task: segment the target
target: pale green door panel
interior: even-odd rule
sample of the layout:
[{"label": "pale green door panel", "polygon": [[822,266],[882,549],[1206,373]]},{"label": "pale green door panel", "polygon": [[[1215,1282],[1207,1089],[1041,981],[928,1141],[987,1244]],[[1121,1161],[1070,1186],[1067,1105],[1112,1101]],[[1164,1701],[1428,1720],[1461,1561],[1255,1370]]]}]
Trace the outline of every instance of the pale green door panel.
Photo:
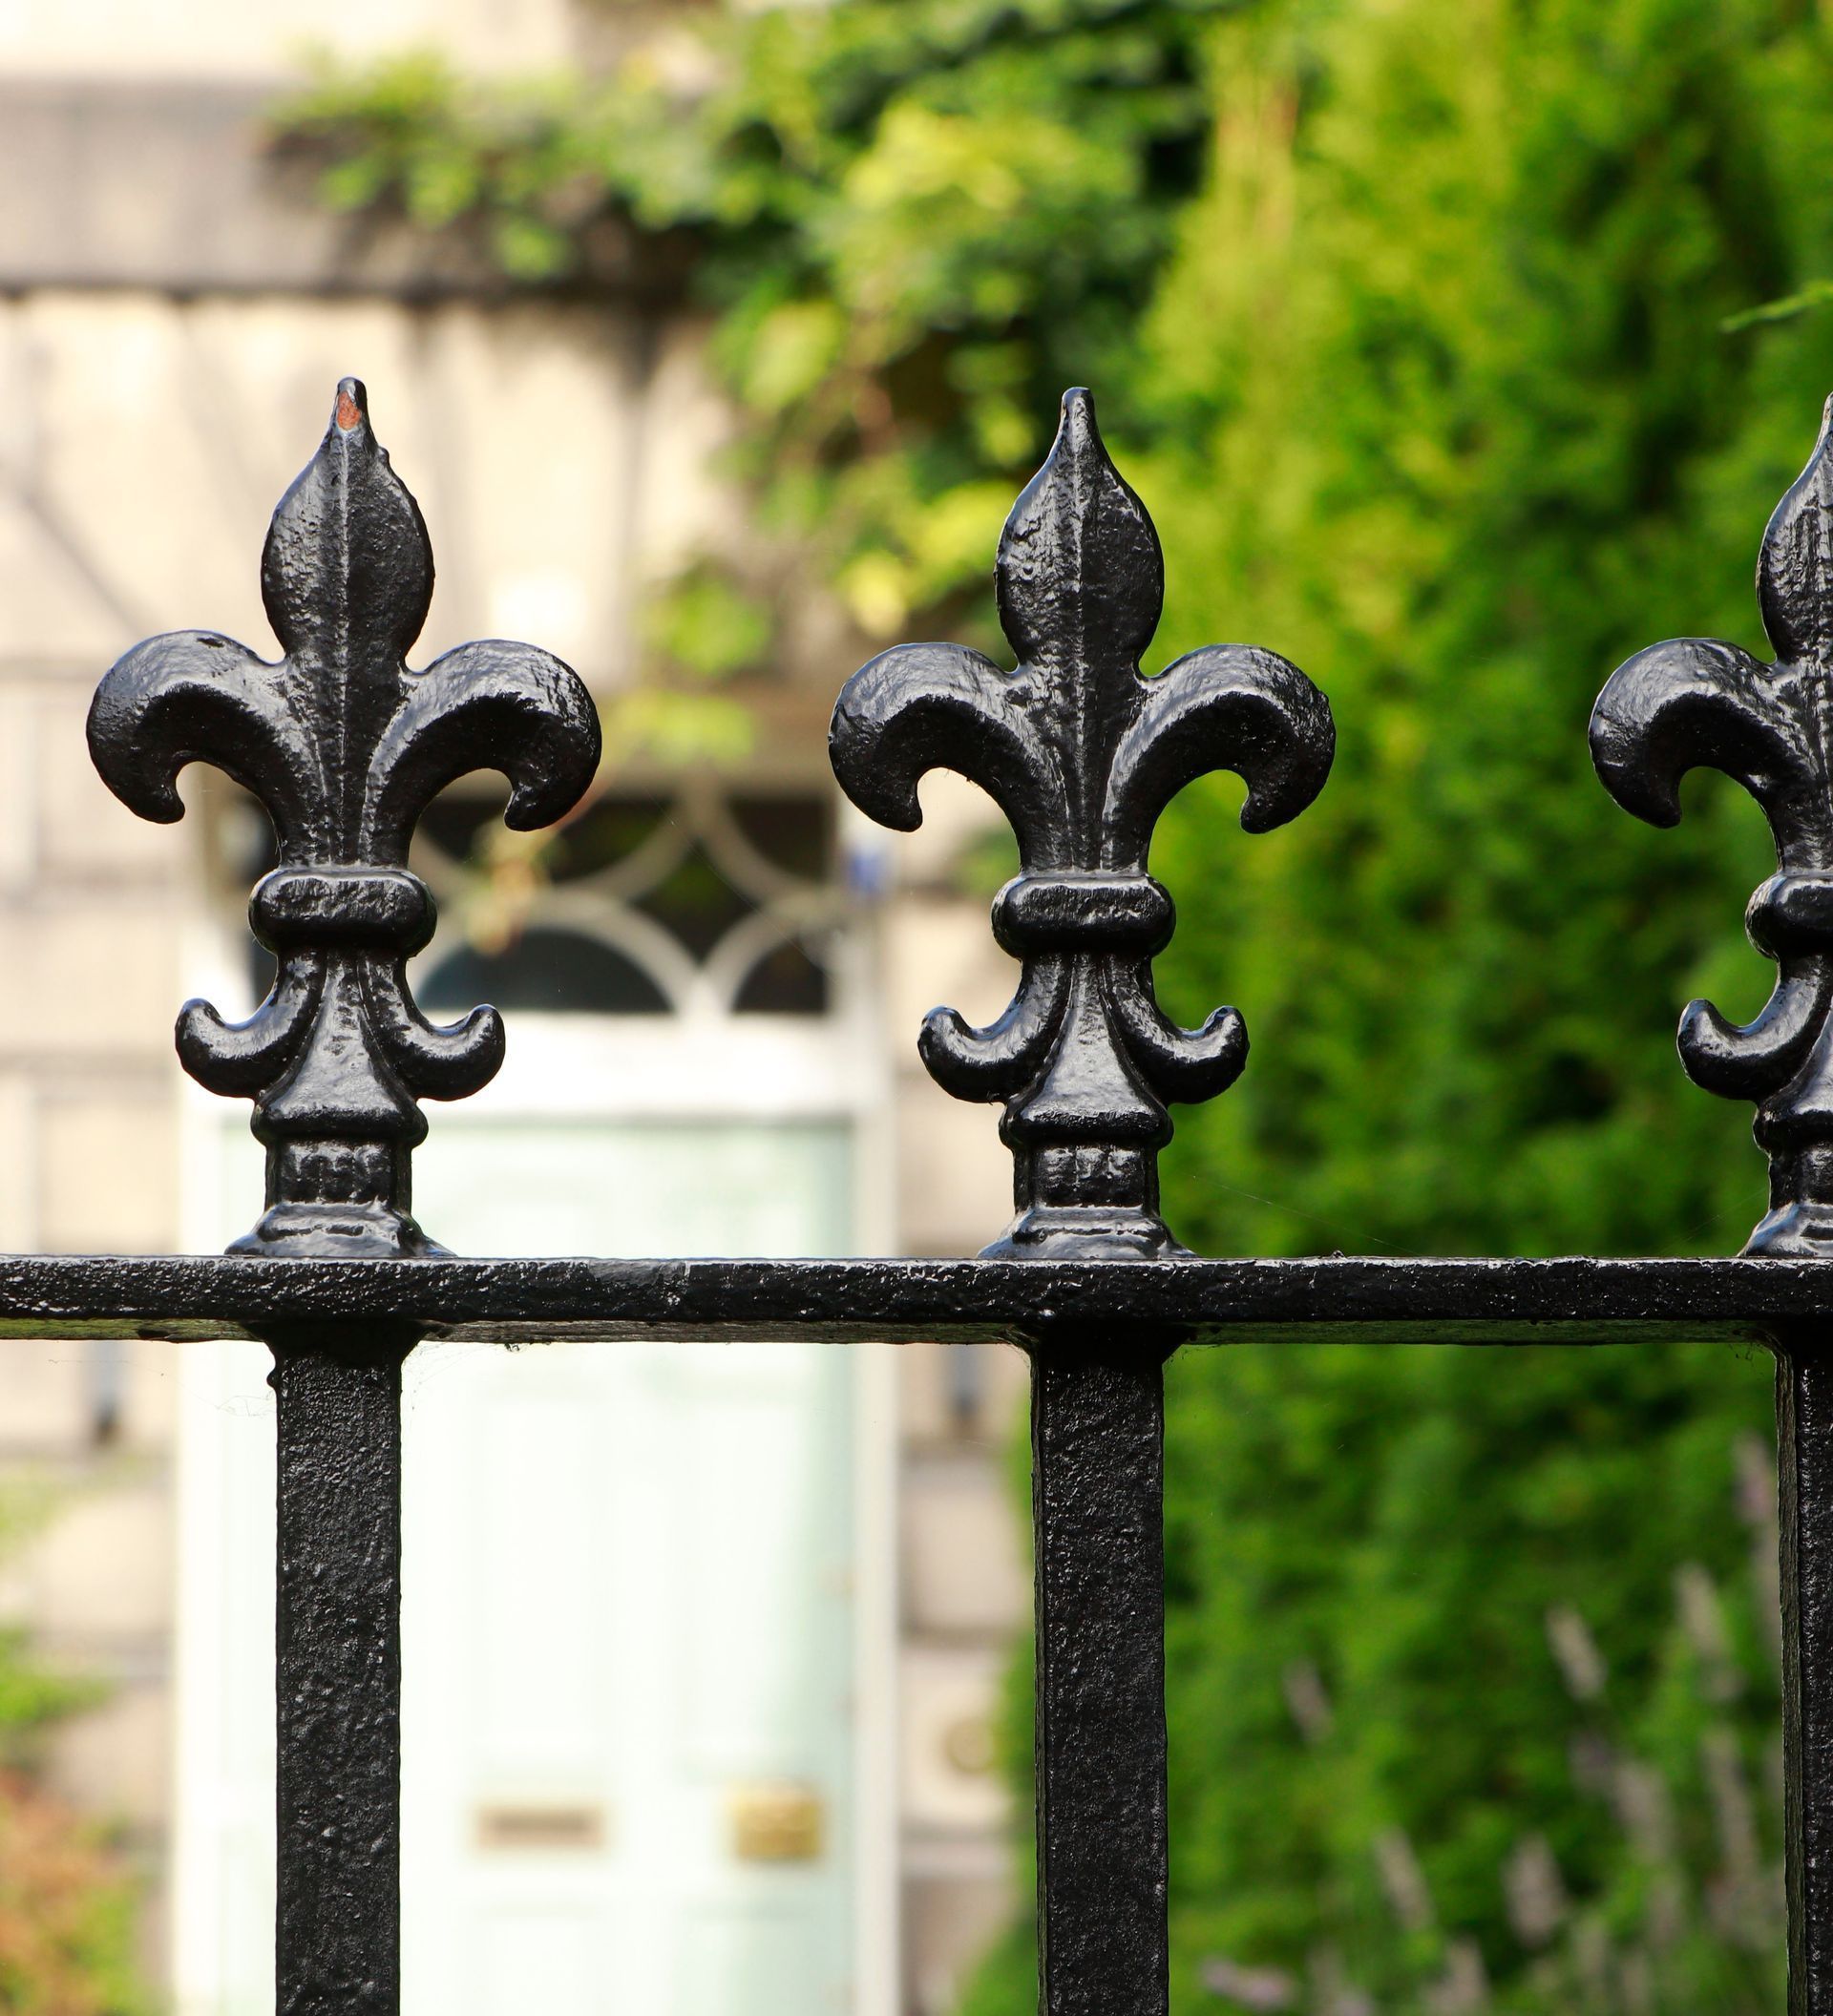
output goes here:
[{"label": "pale green door panel", "polygon": [[[409,1359],[404,1395],[404,2016],[824,2016],[852,2007],[853,1354],[815,1346],[614,1343],[504,1348],[430,1342]],[[586,1118],[512,1122],[435,1108],[432,1137],[416,1157],[415,1211],[454,1251],[824,1254],[853,1250],[853,1140],[844,1123],[622,1124]],[[271,1699],[272,1421],[254,1352],[230,1346],[186,1432],[192,1494],[212,1508],[190,1525],[191,1571],[215,1592],[192,1630],[192,1689],[223,1704]],[[206,1708],[191,1714],[190,1771],[210,1787],[179,1872],[193,1944],[215,1945],[181,2016],[253,2016],[270,2009],[271,1733],[265,1713],[217,1726]],[[809,1800],[820,1816],[812,1854],[769,1861],[743,1853],[741,1812],[757,1792]],[[242,1229],[260,1155],[225,1108],[222,1193],[241,1207],[222,1238]]]},{"label": "pale green door panel", "polygon": [[495,1123],[436,1113],[434,1132],[415,1157],[414,1213],[432,1235],[454,1251],[481,1254],[744,1255],[811,1256],[843,1254],[853,1250],[851,1133],[839,1124],[597,1123]]},{"label": "pale green door panel", "polygon": [[[404,1853],[414,1875],[404,1914],[405,2016],[516,2016],[536,2004],[502,1990],[537,1953],[541,2016],[797,2016],[847,2006],[851,1655],[848,1354],[812,1346],[634,1344],[544,1346],[515,1354],[432,1344],[410,1362],[406,1402]],[[840,1126],[539,1124],[452,1126],[424,1157],[415,1205],[442,1239],[474,1250],[833,1253],[849,1248],[850,1140]],[[796,1788],[821,1811],[819,1846],[808,1859],[759,1863],[739,1853],[738,1810],[757,1787]]]}]

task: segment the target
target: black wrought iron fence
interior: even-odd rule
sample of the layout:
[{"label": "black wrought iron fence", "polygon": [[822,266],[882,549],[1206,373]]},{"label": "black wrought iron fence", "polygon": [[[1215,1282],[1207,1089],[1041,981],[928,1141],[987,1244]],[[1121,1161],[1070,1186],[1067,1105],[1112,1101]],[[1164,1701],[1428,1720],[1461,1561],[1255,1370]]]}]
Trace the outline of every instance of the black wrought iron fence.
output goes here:
[{"label": "black wrought iron fence", "polygon": [[344,381],[324,443],[277,510],[261,568],[264,602],[285,655],[273,664],[214,632],[177,633],[137,645],[102,681],[89,722],[94,761],[116,794],[149,820],[179,819],[178,772],[203,760],[247,787],[273,816],[280,863],[253,892],[251,925],[278,960],[269,998],[241,1025],[193,1001],[177,1024],[183,1065],[211,1090],[250,1099],[267,1161],[265,1210],[225,1257],[0,1260],[0,1329],[12,1335],[256,1336],[272,1347],[278,1400],[278,2007],[288,2016],[375,2016],[398,2008],[400,1367],[421,1338],[1009,1339],[1032,1361],[1041,1998],[1047,2016],[1153,2016],[1167,2006],[1166,1767],[1162,1630],[1162,1364],[1173,1350],[1254,1339],[1480,1344],[1753,1339],[1776,1352],[1780,1430],[1791,2011],[1833,2016],[1833,1368],[1824,1353],[1833,1287],[1833,457],[1826,431],[1763,536],[1759,587],[1776,665],[1717,642],[1660,643],[1611,678],[1591,731],[1599,774],[1628,810],[1667,825],[1688,766],[1720,767],[1753,791],[1774,826],[1780,870],[1751,900],[1750,935],[1781,968],[1773,1000],[1746,1029],[1696,1002],[1681,1022],[1682,1061],[1709,1090],[1756,1100],[1773,1206],[1738,1259],[1197,1260],[1160,1217],[1155,1165],[1172,1102],[1210,1098],[1243,1068],[1248,1037],[1232,1008],[1183,1031],[1156,1007],[1150,963],[1173,930],[1171,896],[1146,870],[1153,820],[1182,785],[1211,767],[1243,775],[1250,832],[1299,814],[1325,783],[1335,741],[1328,704],[1301,671],[1263,649],[1212,645],[1142,680],[1163,583],[1153,527],[1104,452],[1086,392],[1067,394],[1056,447],[1013,511],[998,553],[999,610],[1018,669],[945,644],[890,650],[849,681],[835,711],[831,751],[841,787],[874,819],[912,829],[920,775],[944,765],[985,786],[1016,830],[1022,866],[994,902],[994,932],[1023,964],[1013,1004],[984,1030],[938,1008],[919,1038],[928,1069],[956,1097],[1003,1102],[1018,1213],[978,1260],[464,1260],[443,1253],[411,1215],[411,1153],[427,1129],[417,1101],[464,1097],[489,1081],[505,1040],[494,1009],[433,1027],[411,999],[404,963],[433,933],[432,897],[405,862],[412,825],[440,788],[476,767],[507,775],[511,825],[539,827],[576,803],[599,762],[597,716],[576,675],[542,651],[493,640],[406,668],[432,587],[421,516],[371,432],[362,385]]}]

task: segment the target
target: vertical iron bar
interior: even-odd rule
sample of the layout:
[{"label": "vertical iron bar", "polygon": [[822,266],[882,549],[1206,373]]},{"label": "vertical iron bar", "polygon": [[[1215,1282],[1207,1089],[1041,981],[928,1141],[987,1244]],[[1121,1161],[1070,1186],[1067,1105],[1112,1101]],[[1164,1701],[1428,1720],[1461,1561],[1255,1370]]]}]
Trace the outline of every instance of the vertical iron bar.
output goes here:
[{"label": "vertical iron bar", "polygon": [[1036,1551],[1038,1923],[1043,2016],[1163,2016],[1168,2005],[1166,1744],[1163,1628],[1163,1374],[1160,1354],[1117,1339],[1074,1339],[1053,1334],[1034,1354],[1032,1373],[1033,1515]]},{"label": "vertical iron bar", "polygon": [[1833,1362],[1813,1335],[1797,1332],[1778,1343],[1777,1373],[1786,1852],[1789,1936],[1789,2016],[1833,2016]]},{"label": "vertical iron bar", "polygon": [[400,1393],[402,1361],[412,1341],[387,1324],[272,1339],[278,1409],[278,1508],[276,1659],[278,1727],[277,2008],[281,2016],[396,2016],[399,2005]]}]

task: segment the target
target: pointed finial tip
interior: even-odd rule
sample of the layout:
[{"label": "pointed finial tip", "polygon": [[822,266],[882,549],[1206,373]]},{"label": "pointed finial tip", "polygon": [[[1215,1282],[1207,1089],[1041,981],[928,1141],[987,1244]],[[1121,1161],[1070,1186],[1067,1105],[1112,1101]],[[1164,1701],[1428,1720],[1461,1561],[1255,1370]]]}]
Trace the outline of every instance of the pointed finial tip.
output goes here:
[{"label": "pointed finial tip", "polygon": [[358,427],[367,418],[367,391],[362,380],[352,377],[346,377],[339,381],[334,412],[335,424],[342,430],[348,432]]},{"label": "pointed finial tip", "polygon": [[1078,461],[1091,452],[1105,456],[1105,450],[1096,418],[1093,394],[1085,387],[1071,387],[1064,392],[1061,403],[1061,418],[1053,455],[1061,451]]}]

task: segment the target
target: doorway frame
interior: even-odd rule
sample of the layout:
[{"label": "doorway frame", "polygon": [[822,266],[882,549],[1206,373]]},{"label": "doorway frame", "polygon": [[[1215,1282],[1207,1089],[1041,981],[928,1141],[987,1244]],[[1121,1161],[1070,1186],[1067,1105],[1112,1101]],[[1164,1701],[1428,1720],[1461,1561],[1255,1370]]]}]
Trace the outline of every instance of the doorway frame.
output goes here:
[{"label": "doorway frame", "polygon": [[[874,914],[860,906],[838,939],[831,1012],[814,1018],[697,1011],[664,1015],[513,1014],[505,1062],[494,1082],[461,1108],[429,1102],[429,1124],[476,1127],[560,1120],[585,1124],[828,1122],[847,1128],[853,1175],[852,1251],[865,1254],[895,1251],[895,1101],[877,983],[880,951]],[[852,1640],[853,1744],[849,1870],[853,2016],[898,2016],[901,1977],[901,1802],[897,1757],[900,1586],[898,1533],[899,1398],[893,1347],[848,1354],[854,1573]],[[214,1866],[217,1825],[202,1821],[218,1796],[214,1732],[220,1702],[226,1605],[212,1564],[225,1511],[219,1464],[200,1460],[208,1404],[201,1345],[184,1380],[175,1440],[174,1720],[169,1971],[176,2016],[216,2016],[226,1985],[220,1964],[222,1926],[204,1870]],[[210,1095],[186,1078],[179,1104],[179,1234],[186,1250],[208,1251],[231,1217],[220,1155],[225,1124],[245,1125],[246,1106]],[[182,962],[194,995],[233,1003],[247,994],[240,939],[215,907],[200,911],[183,933]]]}]

